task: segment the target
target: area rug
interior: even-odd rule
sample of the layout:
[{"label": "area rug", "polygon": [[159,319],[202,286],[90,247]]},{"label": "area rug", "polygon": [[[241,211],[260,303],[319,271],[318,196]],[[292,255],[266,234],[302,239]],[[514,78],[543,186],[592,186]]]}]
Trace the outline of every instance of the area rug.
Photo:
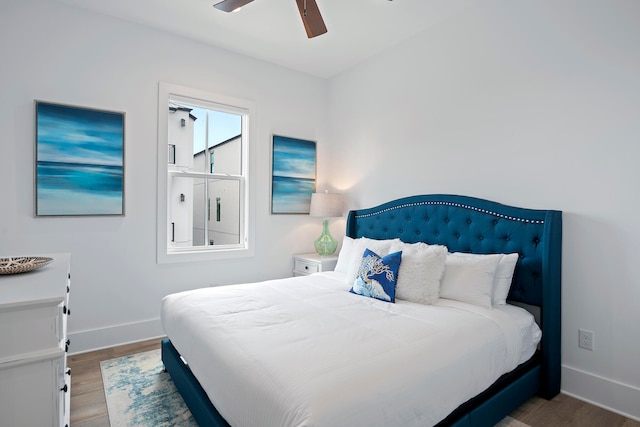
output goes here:
[{"label": "area rug", "polygon": [[165,370],[161,360],[160,349],[126,356],[101,362],[101,368],[108,413],[111,427],[198,427],[196,423],[169,375]]},{"label": "area rug", "polygon": [[[110,423],[111,427],[198,427],[184,401],[177,390],[168,373],[164,371],[160,349],[126,356],[101,362],[101,369]],[[528,427],[527,425],[507,416],[495,427]]]}]

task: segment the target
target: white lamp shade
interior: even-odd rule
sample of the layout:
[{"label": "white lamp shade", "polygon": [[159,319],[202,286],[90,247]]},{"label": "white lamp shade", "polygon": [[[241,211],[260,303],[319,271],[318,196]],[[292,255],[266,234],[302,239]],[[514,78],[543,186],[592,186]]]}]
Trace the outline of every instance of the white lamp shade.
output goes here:
[{"label": "white lamp shade", "polygon": [[326,192],[324,193],[313,193],[311,198],[310,209],[310,216],[326,218],[333,217],[340,217],[343,213],[343,205],[342,196],[339,194],[334,194]]}]

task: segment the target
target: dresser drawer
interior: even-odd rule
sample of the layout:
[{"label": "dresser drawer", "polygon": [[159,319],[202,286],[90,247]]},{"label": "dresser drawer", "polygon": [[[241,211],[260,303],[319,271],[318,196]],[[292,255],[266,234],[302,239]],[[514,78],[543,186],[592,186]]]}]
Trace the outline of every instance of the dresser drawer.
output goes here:
[{"label": "dresser drawer", "polygon": [[65,397],[59,390],[59,377],[58,372],[61,356],[30,361],[23,364],[6,368],[0,368],[0,413],[2,417],[0,425],[5,426],[20,426],[59,427],[61,418],[59,412],[61,408],[60,399]]},{"label": "dresser drawer", "polygon": [[320,271],[320,263],[299,259],[295,259],[294,270],[301,273],[312,274]]},{"label": "dresser drawer", "polygon": [[0,348],[0,360],[35,352],[39,352],[59,347],[62,338],[60,320],[63,298],[59,300],[53,300],[46,302],[41,301],[33,304],[22,304],[7,308],[0,312],[0,334],[3,344]]}]

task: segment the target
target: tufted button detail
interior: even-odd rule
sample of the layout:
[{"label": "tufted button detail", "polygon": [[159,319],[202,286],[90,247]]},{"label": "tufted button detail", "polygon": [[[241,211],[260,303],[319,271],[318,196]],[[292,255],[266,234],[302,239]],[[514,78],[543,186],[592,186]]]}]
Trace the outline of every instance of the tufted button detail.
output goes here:
[{"label": "tufted button detail", "polygon": [[516,217],[498,212],[487,211],[486,209],[446,202],[425,200],[400,206],[386,206],[377,210],[356,213],[354,219],[351,213],[348,228],[355,237],[365,236],[377,239],[394,238],[399,237],[408,242],[428,242],[432,244],[448,245],[452,250],[470,253],[486,253],[519,252],[519,257],[515,270],[510,294],[512,299],[537,302],[540,298],[540,287],[543,277],[541,247],[548,243],[544,228],[545,221]]}]

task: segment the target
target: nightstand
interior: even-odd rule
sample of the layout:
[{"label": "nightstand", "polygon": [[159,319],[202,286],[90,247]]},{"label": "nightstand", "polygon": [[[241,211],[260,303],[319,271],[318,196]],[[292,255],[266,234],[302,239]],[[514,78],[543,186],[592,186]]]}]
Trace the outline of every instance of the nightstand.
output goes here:
[{"label": "nightstand", "polygon": [[311,274],[316,272],[329,271],[334,270],[338,259],[338,255],[321,256],[316,253],[308,253],[304,254],[300,254],[294,255],[294,265],[293,276],[302,276]]}]

